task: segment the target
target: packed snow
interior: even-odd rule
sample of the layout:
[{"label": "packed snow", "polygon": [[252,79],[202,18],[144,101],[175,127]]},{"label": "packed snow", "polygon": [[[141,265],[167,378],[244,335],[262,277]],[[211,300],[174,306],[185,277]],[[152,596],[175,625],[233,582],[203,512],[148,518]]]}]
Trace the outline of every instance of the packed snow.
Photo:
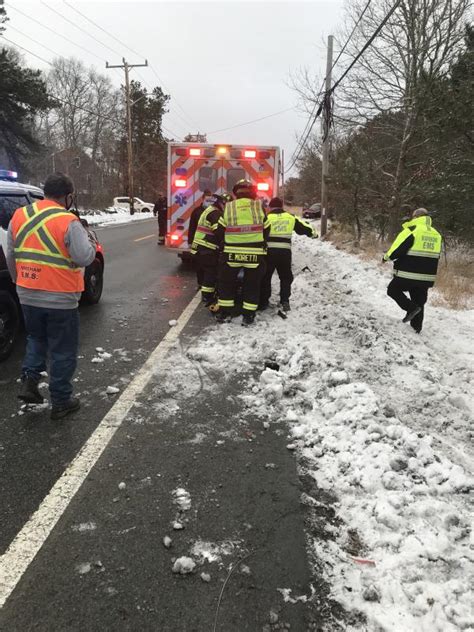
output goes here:
[{"label": "packed snow", "polygon": [[98,210],[88,210],[80,211],[80,215],[81,219],[86,219],[90,227],[97,226],[119,224],[123,224],[140,221],[153,218],[154,217],[152,212],[141,212],[130,215],[129,211],[119,207],[109,207],[108,209],[100,211]]},{"label": "packed snow", "polygon": [[[323,573],[332,588],[332,596],[361,619],[360,625],[353,623],[351,629],[400,632],[449,632],[474,629],[472,600],[474,545],[468,495],[474,489],[471,422],[474,375],[473,311],[457,312],[427,304],[424,329],[420,336],[401,322],[403,313],[385,294],[390,275],[389,270],[337,250],[332,245],[302,238],[295,239],[292,308],[287,320],[278,319],[276,309],[259,314],[253,328],[242,329],[239,318],[228,324],[212,325],[185,350],[178,343],[168,360],[166,385],[178,403],[185,383],[188,397],[213,385],[206,375],[220,369],[225,379],[237,375],[247,377],[241,398],[249,413],[261,420],[266,431],[288,429],[288,446],[298,459],[300,473],[314,481],[314,488],[300,499],[314,521],[307,534],[317,575]],[[335,510],[335,520],[321,519],[321,508]],[[294,599],[288,590],[282,588],[283,597]]]}]

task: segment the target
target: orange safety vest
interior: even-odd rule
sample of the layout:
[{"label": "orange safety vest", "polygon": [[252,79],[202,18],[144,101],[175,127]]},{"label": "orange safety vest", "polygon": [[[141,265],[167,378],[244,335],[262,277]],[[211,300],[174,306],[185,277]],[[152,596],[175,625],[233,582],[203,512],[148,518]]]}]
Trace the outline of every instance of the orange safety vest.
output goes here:
[{"label": "orange safety vest", "polygon": [[15,211],[11,223],[17,276],[16,285],[29,289],[56,292],[76,293],[84,291],[84,281],[82,269],[73,263],[64,241],[65,235],[72,222],[79,221],[77,217],[60,206],[56,202],[49,200],[42,200],[30,205],[19,208]]}]

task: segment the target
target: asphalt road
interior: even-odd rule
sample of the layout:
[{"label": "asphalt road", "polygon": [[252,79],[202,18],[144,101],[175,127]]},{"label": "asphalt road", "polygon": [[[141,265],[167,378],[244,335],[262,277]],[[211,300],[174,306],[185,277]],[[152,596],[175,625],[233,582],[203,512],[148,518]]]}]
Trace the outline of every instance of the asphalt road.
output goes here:
[{"label": "asphalt road", "polygon": [[[177,318],[196,291],[193,272],[183,268],[177,256],[156,244],[156,220],[144,220],[131,224],[96,229],[105,250],[105,281],[103,297],[98,305],[81,307],[81,331],[80,358],[77,372],[76,392],[81,395],[82,410],[60,426],[50,421],[48,411],[22,413],[16,395],[25,340],[20,341],[13,355],[0,366],[0,553],[6,548],[90,435],[114,401],[114,397],[105,394],[106,386],[113,385],[122,389],[169,329],[168,320]],[[94,364],[91,359],[100,358],[95,348],[102,348],[112,356]]]},{"label": "asphalt road", "polygon": [[[287,433],[283,422],[267,430],[239,396],[245,387],[245,375],[230,380],[219,370],[175,380],[173,354],[183,354],[205,327],[215,326],[208,312],[199,308],[192,316],[171,352],[171,361],[154,364],[148,385],[141,391],[111,439],[22,576],[0,612],[0,630],[11,632],[218,632],[321,631],[330,602],[329,591],[321,577],[311,577],[307,556],[304,523],[309,519],[299,500],[306,483],[298,477],[293,454],[286,449]],[[196,291],[193,272],[181,269],[175,255],[156,246],[154,222],[146,222],[98,231],[106,250],[107,272],[105,293],[101,305],[82,310],[82,342],[77,387],[85,404],[80,413],[58,424],[50,421],[47,411],[20,413],[15,396],[22,349],[0,368],[2,406],[0,432],[0,542],[3,553],[111,407],[117,396],[104,393],[108,385],[118,386],[122,392],[169,329],[168,321],[179,316]],[[175,558],[191,554],[198,564],[192,575],[182,576],[171,572]],[[174,494],[178,487],[190,493],[190,508],[180,509]],[[289,589],[300,601],[286,602],[279,589]],[[166,534],[174,540],[170,549],[162,545]],[[99,362],[98,347],[110,354]],[[173,530],[178,519],[185,529]]]}]

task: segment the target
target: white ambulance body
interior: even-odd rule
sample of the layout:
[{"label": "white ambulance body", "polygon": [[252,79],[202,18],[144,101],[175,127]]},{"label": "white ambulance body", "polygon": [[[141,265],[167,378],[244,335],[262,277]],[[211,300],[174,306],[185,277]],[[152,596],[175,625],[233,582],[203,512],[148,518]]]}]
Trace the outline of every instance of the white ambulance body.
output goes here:
[{"label": "white ambulance body", "polygon": [[267,204],[271,198],[278,195],[280,168],[280,151],[278,147],[270,146],[258,146],[170,142],[168,146],[168,217],[166,245],[176,251],[182,259],[190,253],[190,245],[187,239],[189,220],[193,210],[202,203],[203,193],[206,189],[218,194],[231,193],[233,186],[241,179],[248,179],[256,185],[259,198]]}]

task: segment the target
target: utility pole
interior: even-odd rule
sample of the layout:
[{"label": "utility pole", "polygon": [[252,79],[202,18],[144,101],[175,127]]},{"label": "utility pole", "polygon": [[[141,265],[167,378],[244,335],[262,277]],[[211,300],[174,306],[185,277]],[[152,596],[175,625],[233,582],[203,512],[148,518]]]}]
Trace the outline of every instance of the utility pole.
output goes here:
[{"label": "utility pole", "polygon": [[122,58],[123,64],[119,65],[111,65],[106,61],[106,69],[117,68],[125,69],[125,88],[126,110],[127,143],[128,173],[128,178],[129,188],[128,192],[129,198],[130,214],[134,215],[134,185],[133,162],[132,132],[131,111],[130,86],[129,75],[130,69],[137,67],[147,67],[148,63],[146,59],[144,64],[128,64],[124,58]]},{"label": "utility pole", "polygon": [[325,85],[325,101],[323,111],[322,131],[323,135],[322,158],[322,172],[321,195],[321,222],[320,227],[321,237],[325,237],[327,230],[328,191],[330,136],[329,138],[330,126],[330,100],[329,91],[331,87],[332,80],[333,52],[333,35],[328,35],[327,63]]},{"label": "utility pole", "polygon": [[284,160],[284,149],[282,149],[281,154],[281,158],[280,169],[281,179],[282,196],[283,205],[285,202],[285,181]]}]

